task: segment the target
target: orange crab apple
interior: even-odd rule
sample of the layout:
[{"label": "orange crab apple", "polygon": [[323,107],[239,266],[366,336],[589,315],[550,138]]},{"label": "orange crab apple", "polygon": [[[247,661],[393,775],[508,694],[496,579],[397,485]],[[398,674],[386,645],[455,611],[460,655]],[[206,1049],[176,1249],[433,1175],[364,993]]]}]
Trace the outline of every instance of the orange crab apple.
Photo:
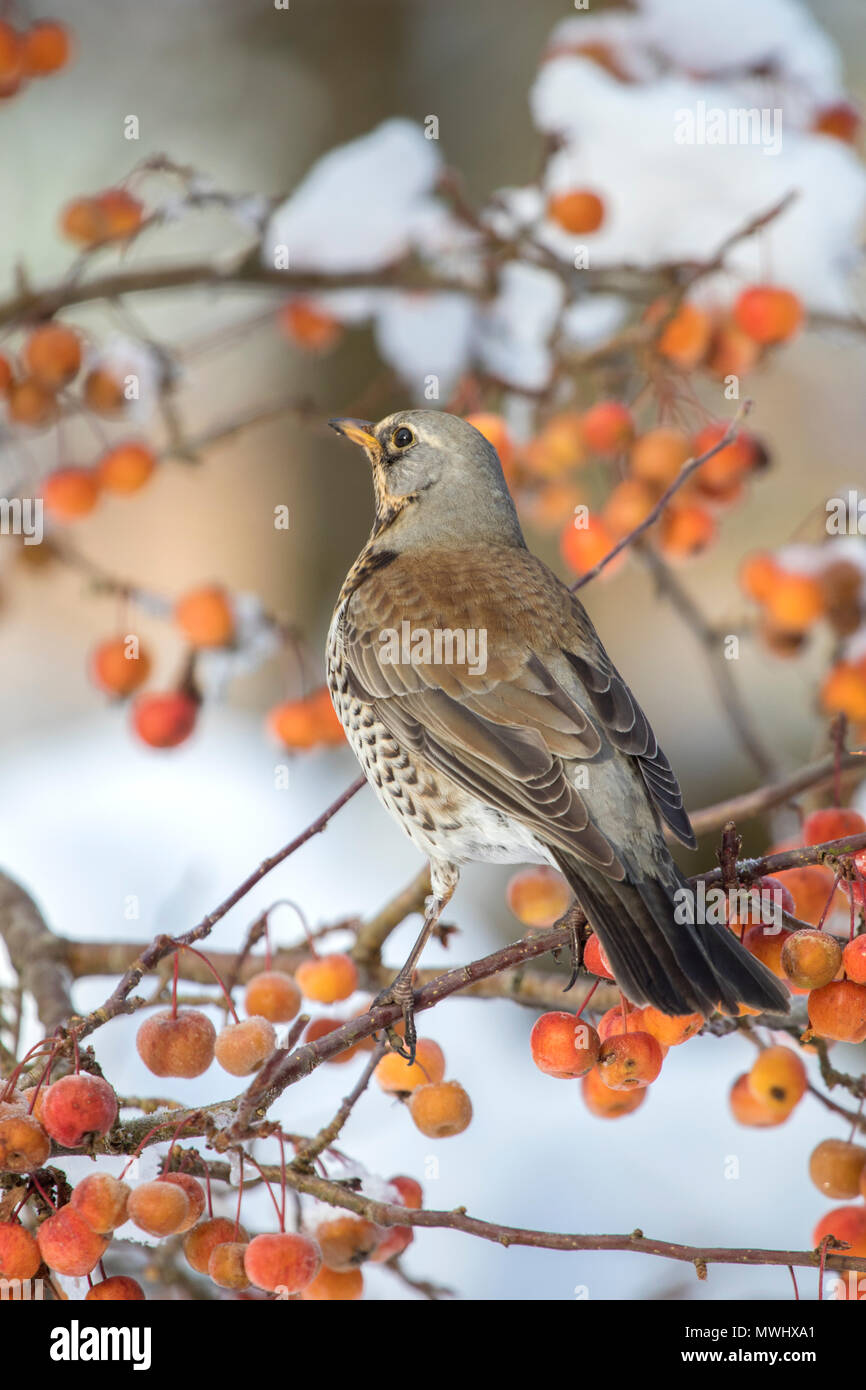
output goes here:
[{"label": "orange crab apple", "polygon": [[863,1176],[866,1171],[866,1147],[852,1142],[831,1138],[820,1142],[811,1153],[809,1161],[809,1175],[814,1185],[826,1196],[836,1200],[852,1199],[860,1195]]},{"label": "orange crab apple", "polygon": [[815,1033],[822,1037],[844,1042],[859,1043],[866,1040],[866,986],[847,980],[831,982],[811,992],[808,997],[808,1010],[810,1026]]},{"label": "orange crab apple", "polygon": [[626,448],[634,438],[635,430],[634,420],[631,412],[625,404],[616,400],[602,400],[588,409],[582,417],[580,428],[584,444],[592,452],[603,456],[616,455]]},{"label": "orange crab apple", "polygon": [[186,1195],[188,1206],[188,1213],[186,1217],[178,1228],[178,1232],[182,1233],[192,1228],[202,1215],[205,1207],[206,1195],[201,1183],[191,1174],[180,1172],[162,1173],[155,1181],[179,1187]]},{"label": "orange crab apple", "polygon": [[[760,464],[763,454],[756,438],[741,430],[734,438],[724,445],[701,465],[695,475],[696,488],[712,497],[725,497],[747,475]],[[698,457],[707,453],[724,439],[729,427],[721,422],[705,426],[695,437],[692,444],[693,456]]]},{"label": "orange crab apple", "polygon": [[763,1098],[759,1098],[750,1088],[748,1074],[744,1073],[735,1080],[729,1094],[729,1104],[733,1117],[739,1124],[750,1127],[773,1127],[784,1122],[791,1112],[792,1106],[787,1109],[769,1104]]},{"label": "orange crab apple", "polygon": [[242,1290],[250,1287],[250,1281],[245,1269],[244,1260],[247,1244],[239,1241],[230,1241],[217,1245],[211,1252],[208,1263],[208,1275],[215,1284],[221,1288]]},{"label": "orange crab apple", "polygon": [[34,1236],[15,1220],[0,1221],[0,1278],[7,1280],[24,1280],[32,1278],[36,1274],[42,1259]]},{"label": "orange crab apple", "polygon": [[75,376],[81,367],[82,351],[80,335],[72,328],[62,323],[48,322],[34,329],[25,341],[22,353],[22,359],[30,377],[52,393],[67,385]]},{"label": "orange crab apple", "polygon": [[198,1010],[181,1009],[174,1013],[170,1010],[162,1011],[146,1019],[137,1030],[136,1046],[141,1059],[152,1075],[191,1078],[202,1075],[213,1061],[216,1035],[216,1031],[210,1019]]},{"label": "orange crab apple", "polygon": [[174,614],[175,620],[187,640],[195,647],[220,647],[228,645],[234,636],[235,622],[233,610],[228,596],[221,586],[211,585],[190,591],[181,597],[175,606]]},{"label": "orange crab apple", "polygon": [[745,559],[739,571],[739,583],[744,592],[750,597],[761,603],[766,601],[781,572],[773,556],[766,552],[756,552]]},{"label": "orange crab apple", "polygon": [[23,72],[27,78],[36,78],[51,75],[65,67],[70,59],[72,48],[70,31],[61,23],[55,20],[36,21],[21,36],[20,43]]},{"label": "orange crab apple", "polygon": [[652,1006],[644,1006],[640,1013],[640,1025],[643,1030],[651,1034],[661,1046],[667,1047],[680,1045],[700,1031],[706,1021],[701,1013],[674,1016],[664,1014]]},{"label": "orange crab apple", "polygon": [[8,418],[15,424],[21,424],[36,429],[43,428],[52,423],[56,417],[58,408],[55,394],[30,376],[10,381],[6,393]]},{"label": "orange crab apple", "polygon": [[257,1070],[268,1056],[273,1052],[276,1045],[276,1031],[272,1022],[263,1017],[253,1015],[235,1023],[225,1025],[218,1033],[215,1044],[215,1057],[218,1064],[233,1076],[246,1076]]},{"label": "orange crab apple", "polygon": [[126,402],[123,380],[109,367],[95,366],[85,375],[83,386],[83,393],[85,405],[96,413],[103,415],[115,415],[124,409]]},{"label": "orange crab apple", "polygon": [[[560,535],[560,551],[565,564],[577,575],[586,573],[607,557],[616,543],[616,538],[600,515],[581,512],[564,527]],[[625,559],[624,554],[618,554],[602,571],[603,575],[609,577],[621,567]]]},{"label": "orange crab apple", "polygon": [[0,1170],[12,1173],[25,1173],[42,1167],[49,1155],[51,1147],[49,1138],[44,1128],[34,1117],[23,1111],[10,1107],[0,1113]]},{"label": "orange crab apple", "polygon": [[542,865],[515,873],[509,880],[506,891],[507,902],[511,911],[523,925],[538,928],[548,928],[561,918],[571,904],[573,895],[562,874],[550,867]]},{"label": "orange crab apple", "polygon": [[541,433],[523,452],[524,463],[529,471],[548,478],[555,478],[582,464],[584,460],[584,419],[577,411],[560,411],[548,420]]},{"label": "orange crab apple", "polygon": [[108,1173],[97,1172],[86,1175],[76,1185],[70,1197],[70,1205],[98,1233],[108,1235],[127,1220],[127,1204],[131,1189],[126,1183]]},{"label": "orange crab apple", "polygon": [[302,1301],[357,1301],[362,1297],[364,1285],[363,1275],[360,1269],[353,1268],[342,1271],[338,1271],[324,1266],[311,1282],[301,1290],[300,1297]]},{"label": "orange crab apple", "polygon": [[724,321],[715,329],[705,364],[706,369],[711,376],[723,380],[732,376],[744,376],[756,365],[761,353],[761,346],[733,321]]},{"label": "orange crab apple", "polygon": [[23,47],[20,34],[7,21],[0,21],[0,95],[12,95],[17,91],[24,73]]},{"label": "orange crab apple", "polygon": [[130,1276],[117,1275],[93,1284],[85,1295],[85,1301],[145,1301],[145,1294],[139,1282]]},{"label": "orange crab apple", "polygon": [[127,1204],[128,1216],[138,1228],[153,1236],[164,1237],[188,1229],[190,1212],[188,1198],[182,1187],[157,1180],[142,1183],[131,1191]]},{"label": "orange crab apple", "polygon": [[848,980],[860,985],[866,985],[866,934],[862,934],[848,941],[842,953],[842,965]]},{"label": "orange crab apple", "polygon": [[762,345],[774,344],[789,340],[799,331],[804,317],[803,305],[798,296],[788,289],[767,285],[755,285],[743,290],[734,304],[733,313],[734,320],[741,329],[758,343]]},{"label": "orange crab apple", "polygon": [[[713,324],[709,314],[694,303],[686,300],[668,320],[657,339],[656,347],[660,354],[682,370],[689,371],[696,367],[706,356],[712,338]],[[656,306],[651,306],[647,316],[651,322],[660,320],[669,309],[664,301],[659,301]]]},{"label": "orange crab apple", "polygon": [[645,1087],[657,1078],[661,1070],[663,1057],[658,1041],[645,1030],[611,1035],[603,1042],[598,1057],[598,1071],[605,1085],[611,1090],[626,1090]]},{"label": "orange crab apple", "polygon": [[151,661],[149,654],[141,647],[135,638],[131,643],[128,635],[107,640],[96,648],[90,657],[89,672],[93,683],[108,695],[124,697],[132,693],[145,683],[150,673]]},{"label": "orange crab apple", "polygon": [[660,542],[662,550],[671,557],[685,557],[697,554],[706,549],[716,539],[717,527],[714,517],[708,510],[696,503],[681,502],[668,507],[662,519]]},{"label": "orange crab apple", "polygon": [[856,141],[862,122],[860,111],[850,102],[843,101],[821,107],[814,116],[811,128],[814,132],[828,135],[845,143],[852,144]]},{"label": "orange crab apple", "polygon": [[345,735],[342,725],[334,710],[327,688],[323,687],[302,699],[284,702],[270,710],[267,719],[268,728],[274,739],[288,749],[305,750],[320,746],[337,746],[344,741]]},{"label": "orange crab apple", "polygon": [[632,532],[647,519],[659,499],[658,489],[637,478],[625,478],[616,485],[606,500],[601,514],[604,522],[614,538],[618,540]]},{"label": "orange crab apple", "polygon": [[295,298],[284,305],[278,312],[278,325],[287,338],[299,346],[311,352],[324,353],[336,346],[343,334],[343,324],[323,307],[307,299]]},{"label": "orange crab apple", "polygon": [[286,972],[277,970],[266,970],[253,977],[247,984],[244,1005],[247,1015],[258,1015],[274,1023],[290,1022],[300,1011],[302,995],[294,977]]},{"label": "orange crab apple", "polygon": [[300,1234],[280,1232],[280,1233],[256,1235],[247,1246],[244,1257],[244,1265],[248,1278],[256,1287],[272,1292],[280,1290],[289,1295],[301,1292],[315,1278],[321,1266],[321,1255],[318,1245],[310,1238]]},{"label": "orange crab apple", "polygon": [[227,1218],[220,1217],[204,1219],[185,1233],[183,1241],[184,1256],[192,1268],[200,1273],[207,1274],[212,1253],[219,1245],[230,1242],[247,1243],[249,1238],[245,1229],[234,1221]]},{"label": "orange crab apple", "polygon": [[470,1098],[462,1086],[456,1081],[441,1081],[436,1083],[421,1086],[413,1091],[409,1103],[410,1114],[416,1127],[423,1134],[432,1138],[450,1137],[462,1133],[471,1122],[473,1111]]},{"label": "orange crab apple", "polygon": [[555,194],[549,197],[547,205],[547,216],[567,232],[580,235],[595,232],[602,224],[605,214],[605,206],[601,198],[591,190],[583,189],[577,189]]},{"label": "orange crab apple", "polygon": [[68,465],[55,470],[42,480],[42,497],[46,511],[60,521],[76,520],[91,513],[99,500],[100,490],[100,481],[96,472],[90,468],[74,465]]},{"label": "orange crab apple", "polygon": [[342,1271],[358,1266],[371,1257],[381,1243],[384,1231],[372,1222],[358,1216],[346,1214],[320,1223],[315,1229],[315,1239],[320,1251],[323,1264],[332,1270]]},{"label": "orange crab apple", "polygon": [[535,1021],[530,1036],[530,1048],[534,1064],[545,1074],[558,1079],[573,1079],[584,1075],[595,1065],[601,1044],[597,1030],[569,1013],[558,1011],[543,1014]]},{"label": "orange crab apple", "polygon": [[835,664],[828,673],[821,687],[820,698],[823,709],[830,714],[843,713],[854,723],[866,722],[866,662],[841,661]]},{"label": "orange crab apple", "polygon": [[114,446],[103,454],[97,465],[97,473],[104,489],[115,494],[126,495],[136,492],[146,484],[156,467],[156,458],[152,450],[145,444],[132,440]]},{"label": "orange crab apple", "polygon": [[866,1205],[848,1205],[835,1208],[824,1215],[814,1228],[812,1239],[813,1246],[817,1248],[830,1234],[840,1241],[844,1241],[849,1247],[842,1255],[866,1259]]},{"label": "orange crab apple", "polygon": [[686,435],[677,429],[661,426],[639,435],[632,445],[629,457],[629,466],[632,475],[651,485],[666,488],[678,475],[691,454],[690,444]]},{"label": "orange crab apple", "polygon": [[296,983],[306,998],[319,1003],[330,1004],[346,999],[354,992],[358,984],[358,970],[352,958],[344,953],[333,953],[309,958],[300,963],[296,971]]},{"label": "orange crab apple", "polygon": [[636,1087],[630,1090],[614,1090],[606,1085],[598,1069],[594,1069],[581,1079],[581,1092],[583,1101],[590,1113],[599,1118],[606,1119],[619,1118],[635,1111],[645,1100],[647,1093],[647,1087]]},{"label": "orange crab apple", "polygon": [[144,218],[144,208],[142,203],[124,188],[110,188],[97,195],[97,201],[104,224],[104,239],[121,240],[129,237],[139,230]]},{"label": "orange crab apple", "polygon": [[42,1258],[48,1267],[58,1273],[70,1277],[81,1277],[89,1273],[102,1257],[109,1244],[109,1238],[96,1232],[73,1207],[66,1205],[57,1210],[40,1225],[37,1234],[37,1241]]},{"label": "orange crab apple", "polygon": [[796,1105],[805,1093],[807,1086],[807,1075],[802,1060],[790,1047],[772,1046],[763,1049],[747,1075],[747,1083],[752,1094],[769,1109],[777,1107],[787,1113]]},{"label": "orange crab apple", "polygon": [[396,1051],[386,1053],[376,1067],[374,1075],[380,1087],[386,1092],[400,1094],[409,1092],[428,1084],[441,1082],[445,1072],[445,1056],[439,1045],[431,1038],[417,1038],[415,1062],[410,1063]]},{"label": "orange crab apple", "polygon": [[824,931],[810,928],[794,931],[784,942],[781,954],[781,966],[786,977],[792,985],[810,990],[821,987],[834,979],[838,972],[843,959],[842,947],[836,938]]},{"label": "orange crab apple", "polygon": [[742,944],[780,979],[786,978],[781,961],[781,954],[785,943],[791,934],[786,928],[778,929],[769,925],[755,924],[746,928],[742,937]]}]

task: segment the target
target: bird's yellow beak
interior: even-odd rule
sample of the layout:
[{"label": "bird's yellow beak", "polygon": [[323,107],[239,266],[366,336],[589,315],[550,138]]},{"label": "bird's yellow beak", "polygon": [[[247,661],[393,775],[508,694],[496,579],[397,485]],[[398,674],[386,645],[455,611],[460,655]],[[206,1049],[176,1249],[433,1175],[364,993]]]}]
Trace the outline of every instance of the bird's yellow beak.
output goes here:
[{"label": "bird's yellow beak", "polygon": [[374,427],[372,422],[348,418],[339,418],[328,421],[331,428],[365,450],[378,449],[378,442],[372,431]]}]

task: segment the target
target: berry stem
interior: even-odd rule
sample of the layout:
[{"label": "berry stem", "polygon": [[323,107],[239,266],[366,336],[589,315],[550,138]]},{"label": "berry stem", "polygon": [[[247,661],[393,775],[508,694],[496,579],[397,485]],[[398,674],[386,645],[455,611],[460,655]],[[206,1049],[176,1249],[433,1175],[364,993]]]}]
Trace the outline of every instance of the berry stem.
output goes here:
[{"label": "berry stem", "polygon": [[579,1019],[594,993],[601,983],[601,978],[597,977],[594,983],[588,992],[583,1002],[577,1012],[575,1017]]},{"label": "berry stem", "polygon": [[[176,946],[180,949],[184,949],[190,952],[202,961],[212,973],[219,987],[235,1023],[241,1022],[239,1018],[229,993],[220,974],[206,956],[195,948],[184,942],[176,941]],[[173,1002],[174,1014],[176,1018],[176,996],[178,965],[178,954],[175,953],[174,997]]]}]

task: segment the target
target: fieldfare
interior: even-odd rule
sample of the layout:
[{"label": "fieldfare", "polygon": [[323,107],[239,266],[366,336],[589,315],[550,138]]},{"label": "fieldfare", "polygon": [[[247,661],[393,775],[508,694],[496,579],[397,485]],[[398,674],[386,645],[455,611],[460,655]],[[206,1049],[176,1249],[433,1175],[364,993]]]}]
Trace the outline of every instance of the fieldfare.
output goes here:
[{"label": "fieldfare", "polygon": [[350,744],[382,803],[430,861],[432,891],[420,936],[395,982],[378,1000],[403,1006],[409,1052],[414,1053],[413,970],[466,862],[543,862],[561,869],[606,953],[621,990],[636,1004],[651,1004],[666,1014],[735,1012],[740,1002],[762,1011],[786,1012],[788,995],[781,983],[724,926],[712,921],[681,921],[675,905],[690,891],[663,838],[662,822],[690,849],[696,845],[677,780],[640,707],[612,663],[579,600],[526,545],[496,451],[478,431],[460,418],[434,411],[410,410],[391,415],[377,424],[348,419],[330,421],[334,429],[364,449],[372,467],[376,507],[372,532],[342,587],[331,624],[327,649],[328,686]]}]

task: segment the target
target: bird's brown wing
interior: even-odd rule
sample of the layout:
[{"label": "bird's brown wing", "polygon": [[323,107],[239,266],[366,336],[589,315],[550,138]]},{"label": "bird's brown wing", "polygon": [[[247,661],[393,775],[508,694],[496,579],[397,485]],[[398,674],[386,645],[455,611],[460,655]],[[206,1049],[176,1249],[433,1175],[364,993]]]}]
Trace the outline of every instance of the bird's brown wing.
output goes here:
[{"label": "bird's brown wing", "polygon": [[[544,565],[527,551],[486,547],[478,554],[427,553],[423,564],[401,555],[366,578],[346,602],[340,633],[347,679],[354,696],[374,707],[376,716],[402,746],[416,751],[435,769],[487,804],[519,820],[546,841],[618,880],[626,872],[614,846],[593,822],[573,775],[574,763],[628,753],[650,766],[654,782],[644,773],[648,794],[658,804],[656,786],[665,794],[661,815],[672,809],[677,786],[640,710],[608,661],[582,608]],[[445,631],[486,633],[486,668],[473,670],[470,660],[435,663],[414,643],[419,634]],[[566,683],[552,675],[553,664],[563,669]],[[395,657],[395,640],[404,647]]]}]

